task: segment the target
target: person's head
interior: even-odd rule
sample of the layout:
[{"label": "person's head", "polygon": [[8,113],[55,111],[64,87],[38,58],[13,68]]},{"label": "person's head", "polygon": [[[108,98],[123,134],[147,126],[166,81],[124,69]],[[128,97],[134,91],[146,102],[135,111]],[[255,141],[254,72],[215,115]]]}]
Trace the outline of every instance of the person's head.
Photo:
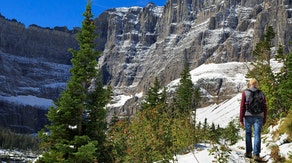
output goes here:
[{"label": "person's head", "polygon": [[254,78],[252,78],[249,82],[249,86],[252,87],[253,86],[254,87],[258,87],[258,81]]}]

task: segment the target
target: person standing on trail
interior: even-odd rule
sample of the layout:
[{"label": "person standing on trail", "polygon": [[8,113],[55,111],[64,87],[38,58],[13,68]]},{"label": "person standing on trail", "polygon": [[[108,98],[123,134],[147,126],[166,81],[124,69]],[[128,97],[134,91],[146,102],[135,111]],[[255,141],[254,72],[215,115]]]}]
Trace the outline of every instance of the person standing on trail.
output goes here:
[{"label": "person standing on trail", "polygon": [[[253,150],[254,160],[257,161],[261,161],[260,153],[261,151],[261,133],[262,127],[266,122],[268,108],[266,104],[266,99],[264,93],[258,89],[258,81],[255,79],[251,79],[249,82],[249,88],[243,91],[242,93],[242,97],[240,107],[240,125],[245,128],[245,138],[246,150],[245,157],[250,158],[252,158],[252,152]],[[252,127],[254,127],[254,150],[252,147]]]}]

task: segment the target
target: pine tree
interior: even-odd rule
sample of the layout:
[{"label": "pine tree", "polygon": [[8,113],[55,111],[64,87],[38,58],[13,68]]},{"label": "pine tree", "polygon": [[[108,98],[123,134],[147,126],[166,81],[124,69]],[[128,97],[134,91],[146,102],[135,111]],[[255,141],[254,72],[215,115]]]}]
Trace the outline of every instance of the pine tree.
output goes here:
[{"label": "pine tree", "polygon": [[271,53],[270,55],[272,45],[271,44],[272,40],[275,36],[272,26],[269,26],[266,31],[265,38],[258,43],[257,44],[255,49],[253,53],[257,58],[256,62],[253,62],[252,65],[254,66],[253,70],[248,72],[247,77],[252,77],[258,79],[260,85],[260,89],[265,93],[269,109],[268,113],[268,117],[272,120],[276,120],[278,118],[286,116],[288,112],[291,105],[291,90],[292,86],[291,69],[292,69],[291,62],[292,62],[291,57],[291,52],[287,55],[284,54],[282,45],[280,45],[276,55],[275,59],[284,64],[279,73],[273,73],[270,64]]},{"label": "pine tree", "polygon": [[287,115],[281,124],[279,129],[279,133],[284,134],[285,132],[288,136],[287,138],[290,143],[292,140],[292,105],[290,105],[290,109]]},{"label": "pine tree", "polygon": [[283,67],[282,67],[280,72],[278,74],[277,72],[278,89],[278,93],[279,97],[277,99],[279,108],[282,108],[281,111],[284,115],[285,116],[288,112],[292,103],[292,59],[292,52],[286,55],[283,54],[282,50],[282,46],[281,46],[278,51],[278,55],[277,53],[276,58],[279,62],[283,63]]},{"label": "pine tree", "polygon": [[230,121],[228,125],[225,129],[224,128],[222,134],[223,139],[228,140],[226,141],[230,141],[230,145],[234,145],[236,142],[237,144],[237,142],[239,138],[239,132],[240,130],[238,126],[240,125],[236,124],[235,120],[232,121]]},{"label": "pine tree", "polygon": [[279,98],[279,103],[285,114],[284,116],[286,116],[283,122],[280,126],[279,131],[279,132],[283,134],[284,133],[288,134],[288,137],[289,141],[292,141],[292,88],[292,52],[291,52],[287,55],[282,55],[282,48],[280,48],[277,56],[276,57],[280,62],[284,63],[283,67],[278,75],[279,85],[278,93],[279,95],[278,100]]},{"label": "pine tree", "polygon": [[161,87],[157,78],[156,78],[152,87],[148,91],[145,99],[141,105],[142,108],[140,112],[135,115],[131,122],[129,127],[129,131],[127,143],[128,150],[126,158],[126,162],[150,162],[162,160],[168,160],[173,159],[173,156],[184,149],[193,144],[195,139],[194,132],[195,126],[191,123],[190,118],[191,118],[190,114],[181,114],[173,117],[173,112],[169,109],[167,101],[166,89],[161,90]]},{"label": "pine tree", "polygon": [[128,147],[128,151],[126,159],[126,162],[152,162],[161,160],[165,159],[168,160],[172,158],[172,153],[170,153],[171,139],[171,134],[170,130],[171,120],[167,114],[164,110],[166,109],[164,105],[159,105],[150,109],[150,108],[140,111],[142,112],[137,113],[136,118],[132,119],[129,131],[129,136],[127,141]]},{"label": "pine tree", "polygon": [[67,82],[66,89],[62,92],[61,96],[55,104],[55,106],[50,108],[47,116],[50,124],[45,127],[49,133],[47,134],[43,131],[39,134],[42,141],[41,146],[45,151],[43,155],[40,159],[40,162],[92,162],[104,160],[105,153],[103,144],[105,139],[105,133],[106,125],[105,120],[106,112],[104,108],[109,99],[110,92],[103,88],[101,78],[97,66],[97,58],[99,53],[94,50],[95,28],[91,11],[91,2],[88,0],[86,10],[83,15],[85,17],[83,21],[81,30],[78,34],[79,50],[69,49],[73,56],[72,61],[71,76],[69,81]]},{"label": "pine tree", "polygon": [[200,99],[199,88],[195,87],[193,83],[192,82],[191,77],[189,71],[189,66],[188,62],[185,62],[183,72],[181,73],[181,77],[180,82],[178,88],[176,92],[175,99],[175,106],[177,110],[178,108],[179,113],[181,113],[190,114],[192,111],[195,112],[195,108],[196,108],[198,104]]},{"label": "pine tree", "polygon": [[209,125],[207,121],[207,118],[205,118],[204,121],[202,128],[202,133],[200,133],[203,137],[202,136],[203,141],[207,142],[205,141],[207,140],[209,135],[208,136],[209,129]]},{"label": "pine tree", "polygon": [[213,121],[210,127],[208,137],[209,135],[209,140],[213,143],[219,143],[220,134],[219,136],[216,129],[214,122],[213,124]]},{"label": "pine tree", "polygon": [[201,122],[200,120],[196,126],[195,131],[195,142],[202,142],[203,135],[203,131]]},{"label": "pine tree", "polygon": [[141,104],[141,109],[144,110],[149,108],[151,109],[162,103],[165,103],[166,97],[166,92],[164,89],[161,93],[161,86],[159,81],[157,77],[156,77],[154,81],[154,83],[152,87],[150,87],[146,95],[145,99]]},{"label": "pine tree", "polygon": [[111,153],[111,158],[112,162],[125,162],[125,158],[127,153],[127,140],[129,137],[129,125],[130,123],[125,119],[118,119],[117,115],[112,118],[110,125],[109,123],[109,128],[107,134],[107,145],[109,146]]},{"label": "pine tree", "polygon": [[259,89],[260,89],[265,93],[269,110],[268,114],[270,118],[274,118],[278,116],[279,112],[277,111],[276,104],[276,99],[275,99],[277,92],[276,84],[276,80],[275,76],[272,71],[270,64],[271,54],[271,49],[272,45],[271,44],[272,40],[275,36],[275,34],[272,26],[269,26],[266,31],[265,38],[256,44],[255,51],[254,49],[253,54],[256,58],[256,62],[252,62],[253,68],[253,69],[248,72],[246,76],[249,78],[254,78],[258,80],[260,85],[259,84]]}]

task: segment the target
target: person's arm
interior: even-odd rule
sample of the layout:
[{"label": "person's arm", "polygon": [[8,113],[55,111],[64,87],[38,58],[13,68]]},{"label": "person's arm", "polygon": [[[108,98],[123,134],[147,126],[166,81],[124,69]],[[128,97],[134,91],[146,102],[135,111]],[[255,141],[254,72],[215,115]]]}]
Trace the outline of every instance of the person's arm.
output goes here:
[{"label": "person's arm", "polygon": [[243,120],[245,112],[245,102],[246,100],[245,93],[243,90],[242,95],[240,106],[240,113],[239,118],[241,127],[242,126],[244,126]]}]

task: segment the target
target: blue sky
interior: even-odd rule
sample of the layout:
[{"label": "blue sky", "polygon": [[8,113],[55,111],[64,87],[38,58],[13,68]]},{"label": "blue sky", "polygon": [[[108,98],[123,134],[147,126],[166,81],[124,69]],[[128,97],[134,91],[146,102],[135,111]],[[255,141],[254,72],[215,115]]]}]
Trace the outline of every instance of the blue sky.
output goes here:
[{"label": "blue sky", "polygon": [[[87,2],[87,0],[0,0],[0,14],[9,19],[15,19],[19,22],[24,23],[26,27],[32,24],[35,24],[44,27],[66,26],[70,29],[77,26],[81,28],[81,23],[83,19],[82,13],[84,12]],[[138,6],[145,7],[148,2],[152,2],[159,6],[163,6],[167,0],[91,0],[92,4],[92,11],[95,18],[102,12],[110,8],[123,7]]]}]

